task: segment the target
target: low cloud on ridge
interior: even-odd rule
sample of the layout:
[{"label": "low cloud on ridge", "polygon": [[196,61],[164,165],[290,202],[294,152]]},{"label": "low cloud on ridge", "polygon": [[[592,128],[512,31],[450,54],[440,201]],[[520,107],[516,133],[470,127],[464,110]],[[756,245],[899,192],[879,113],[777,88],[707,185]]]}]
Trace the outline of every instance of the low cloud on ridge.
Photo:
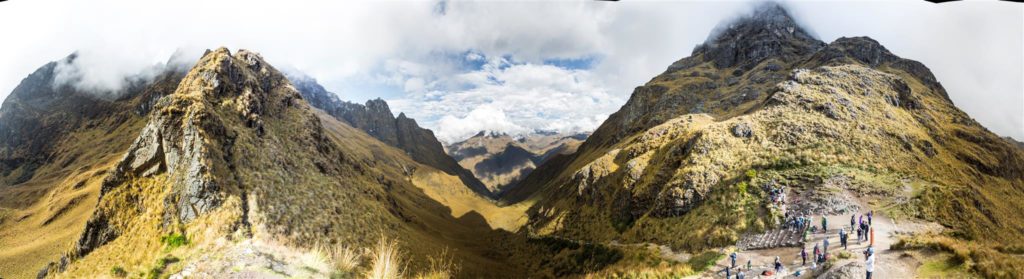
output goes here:
[{"label": "low cloud on ridge", "polygon": [[[359,102],[381,96],[427,127],[455,139],[466,133],[443,126],[441,119],[465,119],[478,108],[501,111],[511,124],[506,129],[591,129],[625,102],[634,87],[642,84],[694,49],[719,22],[750,10],[751,4],[740,2],[525,2],[307,2],[302,5],[285,5],[272,1],[187,1],[156,3],[137,1],[40,1],[0,2],[0,25],[18,27],[4,30],[5,43],[0,48],[0,97],[6,96],[20,80],[40,66],[78,51],[82,61],[63,69],[64,79],[83,87],[115,91],[130,75],[145,76],[146,70],[166,61],[176,49],[245,48],[261,52],[275,66],[290,66],[309,74],[344,99]],[[827,43],[841,36],[871,36],[901,57],[922,61],[935,73],[957,105],[994,132],[1024,140],[1024,30],[1024,9],[1012,3],[988,2],[962,2],[939,4],[911,1],[907,2],[794,2],[785,4],[800,23]],[[482,71],[479,65],[457,58],[472,52],[486,59],[506,59],[512,71],[550,72],[549,91],[569,94],[535,94],[527,101],[512,101],[522,83],[491,84],[462,80]],[[591,64],[573,67],[547,61],[596,58]],[[539,108],[568,103],[581,111],[554,108],[545,116]],[[591,97],[600,99],[580,103]]]}]

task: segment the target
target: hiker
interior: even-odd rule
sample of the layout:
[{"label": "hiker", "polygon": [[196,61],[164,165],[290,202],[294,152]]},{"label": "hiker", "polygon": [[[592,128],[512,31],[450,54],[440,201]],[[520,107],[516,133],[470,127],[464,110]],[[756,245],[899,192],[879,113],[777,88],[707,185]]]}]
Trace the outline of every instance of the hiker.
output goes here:
[{"label": "hiker", "polygon": [[731,262],[731,266],[729,267],[736,267],[736,262],[737,256],[736,252],[732,252],[730,255]]},{"label": "hiker", "polygon": [[851,216],[850,222],[851,226],[851,229],[852,231],[855,227],[855,220],[856,214],[854,214],[852,215]]},{"label": "hiker", "polygon": [[819,260],[821,254],[821,250],[819,248],[818,244],[815,244],[815,246],[813,249],[814,257],[813,262],[817,263]]},{"label": "hiker", "polygon": [[862,223],[861,225],[861,229],[863,232],[863,234],[864,240],[868,240],[869,225],[866,223]]},{"label": "hiker", "polygon": [[858,242],[858,244],[861,244],[862,235],[862,231],[860,227],[857,227],[856,230]]},{"label": "hiker", "polygon": [[843,246],[845,250],[848,250],[847,245],[847,235],[845,231],[845,228],[841,228],[840,233],[839,231],[840,242],[841,246]]},{"label": "hiker", "polygon": [[751,270],[752,266],[751,260],[749,259],[748,258],[747,265],[747,269],[748,271]]},{"label": "hiker", "polygon": [[808,236],[810,228],[805,228],[803,231],[803,240],[805,243],[808,239]]},{"label": "hiker", "polygon": [[868,224],[871,225],[872,225],[873,210],[871,210],[870,212],[869,210],[868,217]]},{"label": "hiker", "polygon": [[745,275],[742,269],[739,269],[737,272],[736,278],[739,279],[745,279]]},{"label": "hiker", "polygon": [[806,247],[802,247],[801,249],[800,256],[802,260],[802,266],[804,266],[806,265],[806,261],[807,257]]},{"label": "hiker", "polygon": [[731,277],[731,267],[725,267],[725,271],[726,275],[725,278],[727,278],[727,279]]},{"label": "hiker", "polygon": [[825,233],[827,232],[827,220],[826,216],[823,215],[822,218],[822,223],[821,221],[822,227],[822,232]]},{"label": "hiker", "polygon": [[865,265],[866,275],[866,279],[871,279],[873,274],[875,261],[875,258],[873,250],[870,246],[869,249],[865,251],[866,257]]},{"label": "hiker", "polygon": [[781,273],[783,266],[780,260],[779,256],[776,256],[774,264],[774,267],[776,274],[781,274]]},{"label": "hiker", "polygon": [[829,241],[827,237],[823,240],[823,254],[827,254],[828,252]]}]

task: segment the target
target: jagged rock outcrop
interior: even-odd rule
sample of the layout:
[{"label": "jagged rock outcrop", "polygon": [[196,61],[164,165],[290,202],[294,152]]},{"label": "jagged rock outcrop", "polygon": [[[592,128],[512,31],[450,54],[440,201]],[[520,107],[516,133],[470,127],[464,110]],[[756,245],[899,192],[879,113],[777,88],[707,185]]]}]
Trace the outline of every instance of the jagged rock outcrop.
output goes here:
[{"label": "jagged rock outcrop", "polygon": [[[227,192],[237,192],[242,188],[230,174],[231,154],[225,154],[234,140],[222,117],[235,117],[258,135],[263,134],[262,115],[282,111],[284,107],[294,106],[301,98],[297,93],[273,89],[288,84],[286,79],[266,68],[258,54],[243,50],[233,55],[222,48],[207,53],[183,79],[175,93],[161,98],[156,104],[148,122],[123,157],[103,182],[100,194],[100,204],[118,202],[105,200],[109,193],[137,179],[163,174],[174,190],[164,200],[163,227],[189,222],[216,208],[222,203]],[[111,218],[118,218],[117,223],[124,224],[129,217],[119,214],[117,205],[100,207],[93,215],[71,254],[71,258],[81,257],[118,236],[124,228],[113,226]],[[228,105],[234,110],[235,116],[225,115],[214,108],[222,105]]]}]

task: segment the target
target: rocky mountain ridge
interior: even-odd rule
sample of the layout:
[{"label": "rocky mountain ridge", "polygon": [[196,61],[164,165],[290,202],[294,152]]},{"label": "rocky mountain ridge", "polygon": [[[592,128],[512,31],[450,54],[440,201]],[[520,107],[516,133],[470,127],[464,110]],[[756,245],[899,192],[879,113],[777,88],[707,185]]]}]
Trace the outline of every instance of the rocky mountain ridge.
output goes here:
[{"label": "rocky mountain ridge", "polygon": [[434,135],[432,131],[420,127],[415,120],[407,117],[402,113],[395,117],[386,102],[381,99],[368,100],[364,105],[343,101],[335,94],[326,90],[312,78],[294,74],[289,76],[297,89],[310,104],[351,125],[364,131],[382,141],[406,151],[409,155],[419,162],[436,167],[458,177],[475,192],[486,197],[492,197],[493,193],[468,171],[447,155],[439,140]]}]

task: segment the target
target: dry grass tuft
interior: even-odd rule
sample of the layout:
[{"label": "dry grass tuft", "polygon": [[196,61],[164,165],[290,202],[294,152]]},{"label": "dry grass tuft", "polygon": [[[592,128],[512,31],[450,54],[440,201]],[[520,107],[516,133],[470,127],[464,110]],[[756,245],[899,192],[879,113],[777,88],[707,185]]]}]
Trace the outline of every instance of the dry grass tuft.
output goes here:
[{"label": "dry grass tuft", "polygon": [[338,271],[347,272],[353,271],[357,268],[363,255],[363,254],[356,249],[346,245],[331,248],[324,250],[329,252],[329,256],[332,267]]},{"label": "dry grass tuft", "polygon": [[419,279],[449,279],[454,278],[456,274],[460,271],[461,267],[454,259],[447,249],[444,249],[440,255],[430,257],[428,260],[430,264],[429,270],[416,276]]},{"label": "dry grass tuft", "polygon": [[404,277],[404,264],[401,258],[400,252],[397,241],[386,237],[381,237],[371,254],[372,258],[370,269],[367,274],[367,278],[374,279],[395,279]]}]

